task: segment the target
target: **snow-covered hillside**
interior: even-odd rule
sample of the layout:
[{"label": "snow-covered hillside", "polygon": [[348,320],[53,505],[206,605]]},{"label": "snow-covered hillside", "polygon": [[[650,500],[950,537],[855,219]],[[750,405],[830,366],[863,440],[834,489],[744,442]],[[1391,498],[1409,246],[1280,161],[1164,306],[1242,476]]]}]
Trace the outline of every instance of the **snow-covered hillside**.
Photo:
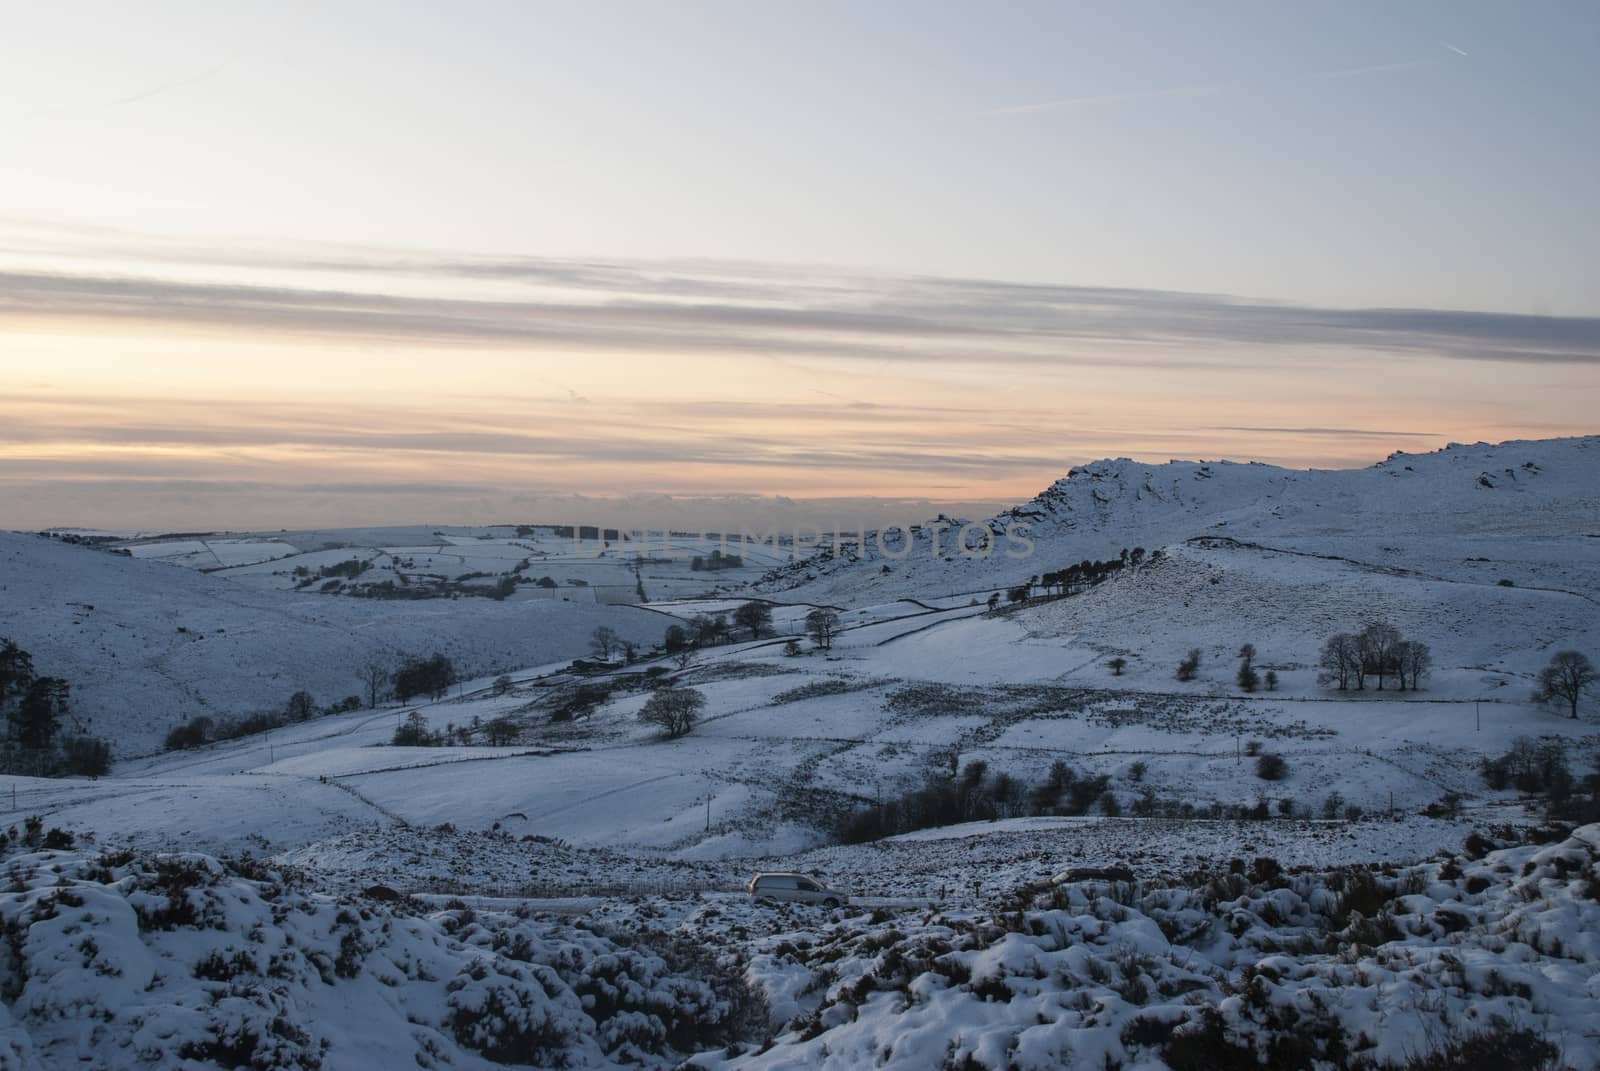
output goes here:
[{"label": "snow-covered hillside", "polygon": [[[1025,504],[978,524],[998,534],[1025,527],[1032,553],[1009,557],[1022,544],[999,537],[987,558],[958,553],[959,522],[936,534],[924,527],[909,554],[891,540],[887,559],[871,538],[862,554],[850,547],[837,559],[829,552],[779,571],[765,586],[806,601],[895,598],[1011,584],[1083,560],[1115,557],[1125,547],[1157,548],[1198,536],[1225,536],[1483,583],[1505,580],[1527,586],[1567,586],[1600,599],[1600,435],[1577,438],[1452,446],[1427,454],[1398,454],[1365,469],[1293,471],[1259,463],[1105,460],[1082,466]],[[968,538],[976,551],[983,545],[976,530]]]},{"label": "snow-covered hillside", "polygon": [[586,654],[591,630],[605,624],[635,643],[657,643],[669,620],[638,608],[582,605],[558,601],[496,602],[481,599],[381,602],[262,590],[172,565],[126,557],[30,535],[0,533],[0,633],[32,653],[38,673],[67,678],[72,687],[74,714],[88,731],[111,741],[117,756],[136,755],[158,749],[167,730],[195,715],[231,716],[263,709],[279,710],[290,695],[303,689],[324,705],[363,691],[358,671],[369,655],[445,653],[470,677]]}]

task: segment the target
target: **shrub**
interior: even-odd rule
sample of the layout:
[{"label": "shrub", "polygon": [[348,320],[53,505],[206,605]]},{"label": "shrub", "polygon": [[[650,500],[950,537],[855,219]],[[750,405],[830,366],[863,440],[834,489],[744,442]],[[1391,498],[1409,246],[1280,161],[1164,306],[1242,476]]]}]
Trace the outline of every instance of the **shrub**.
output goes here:
[{"label": "shrub", "polygon": [[1288,775],[1288,764],[1282,756],[1274,753],[1266,753],[1259,756],[1256,765],[1256,776],[1262,780],[1271,781],[1281,781]]},{"label": "shrub", "polygon": [[1454,1041],[1439,1050],[1413,1059],[1403,1066],[1401,1071],[1501,1071],[1512,1067],[1522,1071],[1553,1071],[1563,1065],[1559,1062],[1560,1050],[1552,1043],[1528,1028],[1510,1029],[1508,1024],[1500,1023],[1497,1029],[1483,1031]]},{"label": "shrub", "polygon": [[1240,666],[1236,677],[1236,681],[1240,689],[1247,693],[1253,693],[1258,688],[1260,681],[1259,675],[1248,661],[1243,661]]},{"label": "shrub", "polygon": [[418,711],[411,711],[401,725],[396,728],[392,741],[394,746],[436,746],[439,742],[439,735],[429,730],[425,717]]},{"label": "shrub", "polygon": [[1201,653],[1199,649],[1191,649],[1179,664],[1176,674],[1177,679],[1181,681],[1192,681],[1196,677],[1201,660]]},{"label": "shrub", "polygon": [[100,776],[109,772],[111,748],[108,742],[96,737],[77,736],[65,738],[62,743],[63,768],[66,773],[87,776]]},{"label": "shrub", "polygon": [[210,738],[213,724],[211,718],[204,716],[196,716],[189,721],[170,730],[165,739],[166,750],[182,750],[203,746]]}]

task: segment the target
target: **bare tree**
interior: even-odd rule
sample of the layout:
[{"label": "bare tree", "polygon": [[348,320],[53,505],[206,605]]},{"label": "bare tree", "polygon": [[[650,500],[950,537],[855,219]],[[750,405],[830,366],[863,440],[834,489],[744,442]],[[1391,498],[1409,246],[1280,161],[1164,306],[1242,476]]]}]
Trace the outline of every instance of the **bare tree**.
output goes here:
[{"label": "bare tree", "polygon": [[734,611],[733,622],[740,627],[748,629],[752,639],[758,639],[770,629],[772,621],[772,610],[768,604],[757,601],[751,601],[743,604]]},{"label": "bare tree", "polygon": [[1422,678],[1430,671],[1432,663],[1431,651],[1427,644],[1414,640],[1406,640],[1397,645],[1395,656],[1396,667],[1402,689],[1408,687],[1415,690],[1420,688]]},{"label": "bare tree", "polygon": [[1118,655],[1109,660],[1107,664],[1115,676],[1121,676],[1127,664],[1127,659]]},{"label": "bare tree", "polygon": [[1361,686],[1361,671],[1362,659],[1360,646],[1355,636],[1347,633],[1340,633],[1330,638],[1323,647],[1319,663],[1323,671],[1323,681],[1336,682],[1338,690],[1345,690],[1354,679]]},{"label": "bare tree", "polygon": [[817,608],[806,614],[805,625],[808,635],[818,647],[825,650],[830,649],[837,630],[839,618],[837,612],[824,608]]},{"label": "bare tree", "polygon": [[378,702],[386,696],[391,677],[387,658],[375,655],[369,657],[361,666],[359,676],[366,691],[369,708],[375,708]]},{"label": "bare tree", "polygon": [[691,617],[689,624],[695,646],[710,646],[719,642],[721,636],[726,630],[726,623],[719,614],[716,618],[702,614]]},{"label": "bare tree", "polygon": [[298,691],[289,698],[285,708],[285,717],[292,722],[300,722],[308,720],[316,715],[316,707],[313,698],[308,692]]},{"label": "bare tree", "polygon": [[1571,718],[1577,719],[1579,701],[1582,693],[1596,681],[1596,668],[1585,655],[1576,651],[1564,651],[1556,654],[1547,666],[1539,672],[1535,699],[1548,702],[1560,700],[1568,704]]},{"label": "bare tree", "polygon": [[[1394,671],[1395,650],[1401,641],[1400,632],[1386,622],[1375,621],[1368,624],[1357,637],[1362,659],[1361,673],[1376,675],[1378,690],[1383,690],[1386,677]],[[1357,686],[1364,687],[1364,680]]]},{"label": "bare tree", "polygon": [[591,635],[590,644],[591,651],[597,658],[608,661],[612,654],[622,648],[622,642],[615,630],[606,626],[598,626]]},{"label": "bare tree", "polygon": [[641,722],[660,727],[669,739],[681,737],[692,730],[705,703],[705,695],[694,688],[669,688],[656,690],[641,710],[638,717]]}]

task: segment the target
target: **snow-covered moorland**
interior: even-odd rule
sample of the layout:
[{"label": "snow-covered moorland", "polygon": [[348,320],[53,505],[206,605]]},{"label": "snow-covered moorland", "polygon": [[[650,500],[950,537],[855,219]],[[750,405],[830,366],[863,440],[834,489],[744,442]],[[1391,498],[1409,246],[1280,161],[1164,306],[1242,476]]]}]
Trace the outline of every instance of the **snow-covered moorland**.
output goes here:
[{"label": "snow-covered moorland", "polygon": [[[815,557],[791,569],[565,561],[537,532],[431,529],[130,541],[135,557],[30,535],[0,536],[0,630],[72,686],[73,717],[112,743],[113,769],[100,778],[0,776],[6,858],[0,883],[0,1067],[428,1067],[644,1065],[1177,1068],[1596,1067],[1598,831],[1600,734],[1593,691],[1569,710],[1532,697],[1541,671],[1559,651],[1600,652],[1600,439],[1460,447],[1347,473],[1291,473],[1258,465],[1095,463],[985,526],[1032,525],[1033,559]],[[1320,663],[1325,642],[1378,620],[1432,655],[1421,680],[1339,688]],[[277,705],[302,688],[321,706],[355,693],[361,706],[162,752],[165,734],[192,718]],[[368,704],[360,669],[374,652],[448,653],[463,677],[436,694]],[[743,882],[767,869],[806,871],[853,896],[840,911],[751,903]],[[639,716],[664,687],[700,696],[691,731],[670,740]],[[352,594],[343,582],[374,574],[429,586],[426,599]],[[575,666],[597,628],[634,647],[634,656]],[[1105,560],[1093,583],[1051,591],[1046,574]],[[758,598],[769,624],[706,630]],[[837,616],[827,643],[805,633],[814,610]],[[704,642],[661,650],[672,626]]]},{"label": "snow-covered moorland", "polygon": [[[243,858],[41,847],[8,839],[0,917],[6,944],[2,1066],[14,1068],[196,1066],[275,1068],[673,1065],[690,1053],[701,1068],[1006,1067],[1361,1068],[1478,1066],[1492,1055],[1511,1067],[1594,1067],[1600,1059],[1600,826],[1586,826],[1563,838],[1494,850],[1486,839],[1422,865],[1287,869],[1275,856],[1239,857],[1171,878],[1134,882],[1063,875],[1011,886],[993,904],[947,908],[906,902],[835,910],[757,905],[740,896],[612,897],[590,904],[581,922],[538,902],[394,899],[384,888],[335,896],[302,871]],[[1443,1051],[1455,1062],[1422,1062]]]}]

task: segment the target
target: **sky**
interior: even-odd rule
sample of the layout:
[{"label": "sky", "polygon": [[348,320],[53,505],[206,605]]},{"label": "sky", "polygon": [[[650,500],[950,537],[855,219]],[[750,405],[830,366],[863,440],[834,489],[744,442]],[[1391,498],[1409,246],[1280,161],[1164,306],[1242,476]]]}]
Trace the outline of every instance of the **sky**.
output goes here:
[{"label": "sky", "polygon": [[532,519],[550,504],[616,496],[769,496],[972,504],[1022,501],[1079,464],[1104,456],[1262,460],[1300,468],[1367,465],[1398,449],[1600,432],[1600,8],[1592,4],[921,3],[0,3],[0,515],[0,527],[228,528]]}]

